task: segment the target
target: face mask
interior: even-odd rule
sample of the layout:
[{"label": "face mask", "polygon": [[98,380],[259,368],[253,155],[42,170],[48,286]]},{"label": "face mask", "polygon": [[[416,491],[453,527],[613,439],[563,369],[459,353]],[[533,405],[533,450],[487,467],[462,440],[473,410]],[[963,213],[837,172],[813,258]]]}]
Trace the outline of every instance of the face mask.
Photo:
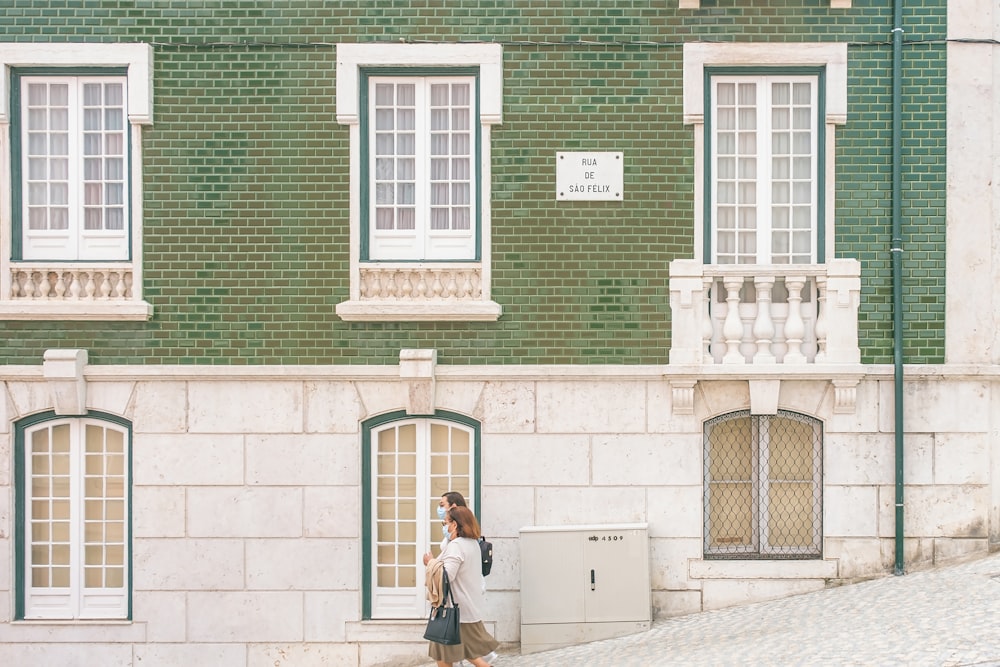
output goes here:
[{"label": "face mask", "polygon": [[439,505],[437,508],[437,515],[439,519],[440,520],[444,520],[445,516],[446,510],[444,507]]},{"label": "face mask", "polygon": [[449,532],[447,526],[448,525],[442,525],[442,531],[443,537],[449,537]]}]

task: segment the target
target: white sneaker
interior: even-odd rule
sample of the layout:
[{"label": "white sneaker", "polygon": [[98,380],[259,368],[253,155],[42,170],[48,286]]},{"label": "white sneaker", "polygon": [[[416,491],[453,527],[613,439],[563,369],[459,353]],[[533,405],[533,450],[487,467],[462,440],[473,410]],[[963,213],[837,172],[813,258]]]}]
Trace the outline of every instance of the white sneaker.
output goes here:
[{"label": "white sneaker", "polygon": [[496,660],[498,656],[495,651],[491,651],[491,652],[482,658],[488,663],[491,664]]}]

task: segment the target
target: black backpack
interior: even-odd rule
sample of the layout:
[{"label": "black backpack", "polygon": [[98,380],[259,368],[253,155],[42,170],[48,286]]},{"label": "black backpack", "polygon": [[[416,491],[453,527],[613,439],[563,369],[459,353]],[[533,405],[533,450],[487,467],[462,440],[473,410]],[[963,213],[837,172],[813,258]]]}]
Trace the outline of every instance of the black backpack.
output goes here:
[{"label": "black backpack", "polygon": [[481,549],[482,565],[482,574],[485,576],[490,574],[493,562],[493,546],[491,542],[485,540],[485,537],[479,537],[479,544]]}]

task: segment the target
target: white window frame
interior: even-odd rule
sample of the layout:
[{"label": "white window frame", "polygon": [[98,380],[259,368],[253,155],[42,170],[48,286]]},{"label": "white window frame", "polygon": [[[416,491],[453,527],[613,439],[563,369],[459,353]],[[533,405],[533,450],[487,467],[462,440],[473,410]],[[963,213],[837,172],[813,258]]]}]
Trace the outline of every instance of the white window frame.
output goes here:
[{"label": "white window frame", "polygon": [[[820,167],[818,113],[820,76],[805,74],[712,74],[711,79],[710,167],[711,175],[711,264],[815,264],[817,255],[819,167]],[[775,113],[775,104],[772,98],[773,84],[807,84],[809,88],[808,152],[802,153],[798,140],[803,131],[794,131],[793,123],[799,120],[793,110],[789,115],[789,127],[776,129],[772,125]],[[775,218],[780,207],[788,212],[784,234],[809,233],[808,251],[795,251],[789,237],[789,247],[776,262],[773,242],[776,231]],[[777,135],[784,135],[789,139],[787,151],[780,155],[789,162],[789,174],[778,180],[773,172],[775,155],[773,143]],[[723,128],[720,118],[723,114],[719,92],[720,86],[734,86],[736,99],[729,106],[732,127]],[[809,227],[796,233],[796,215],[791,209],[807,207],[809,214]],[[723,233],[733,235],[732,251],[722,254],[720,238]],[[754,253],[741,251],[740,240],[744,236],[754,236]],[[753,104],[740,103],[741,92],[752,85],[754,89]],[[775,195],[778,186],[787,186],[787,203],[777,204]],[[724,233],[719,219],[723,207],[731,213],[732,218]],[[801,178],[798,164],[803,156],[808,158],[808,178]],[[753,211],[752,230],[745,227],[741,211]],[[803,203],[798,186],[804,180],[809,189],[808,197]],[[720,164],[724,160],[730,163],[732,173],[723,178]],[[731,192],[726,201],[719,195],[724,181]],[[727,134],[730,140],[723,155],[720,137]],[[745,119],[743,111],[753,109],[754,119]],[[742,173],[746,164],[752,164],[753,175]]]},{"label": "white window frame", "polygon": [[[151,45],[139,43],[1,43],[0,51],[0,180],[4,185],[0,189],[0,320],[146,320],[152,318],[152,306],[142,299],[142,126],[152,125],[152,79],[153,53]],[[9,108],[11,97],[12,71],[21,68],[65,69],[70,77],[72,68],[124,68],[127,88],[127,178],[130,183],[127,206],[130,210],[130,234],[127,258],[123,260],[67,261],[63,258],[40,260],[11,260],[13,222],[10,186],[12,175]],[[31,290],[25,289],[26,276],[30,276]]]},{"label": "white window frame", "polygon": [[[131,435],[127,426],[103,419],[87,417],[50,419],[24,427],[21,442],[22,487],[17,489],[24,518],[19,539],[23,551],[19,556],[23,580],[19,603],[22,620],[128,620],[130,613],[131,581],[131,517],[130,513],[131,465]],[[34,489],[32,435],[38,432],[65,426],[69,429],[68,471],[60,477],[68,477],[68,490],[69,518],[69,587],[34,587],[32,576],[33,524]],[[122,495],[110,497],[121,505],[121,518],[112,522],[122,524],[121,538],[89,543],[85,524],[95,522],[95,516],[85,516],[85,495],[94,492],[86,480],[104,476],[93,469],[85,448],[87,426],[95,426],[105,432],[116,432],[122,440],[121,473],[116,475],[122,487]],[[121,564],[122,586],[108,587],[89,587],[84,584],[87,545],[103,550],[113,549],[118,553]],[[101,457],[101,466],[107,466],[109,461]],[[41,461],[53,459],[42,456]],[[41,478],[51,480],[46,474]]]},{"label": "white window frame", "polygon": [[[352,321],[495,321],[501,314],[501,307],[491,300],[491,127],[502,121],[502,46],[498,44],[366,44],[337,44],[337,122],[349,126],[350,148],[349,168],[350,174],[350,299],[337,305],[336,312],[342,319]],[[361,173],[363,143],[361,133],[360,87],[363,69],[396,68],[463,68],[477,67],[479,74],[478,122],[480,135],[479,192],[479,259],[468,261],[443,261],[439,259],[398,261],[361,260],[361,248],[363,228],[361,184],[370,175]]]},{"label": "white window frame", "polygon": [[[436,510],[440,498],[445,492],[467,488],[469,493],[464,494],[471,510],[476,513],[474,490],[478,488],[478,447],[476,429],[465,423],[436,417],[432,418],[410,418],[388,421],[371,428],[369,441],[370,479],[365,480],[368,497],[365,505],[370,513],[365,523],[370,528],[365,538],[369,546],[369,561],[365,568],[369,575],[367,588],[370,592],[370,619],[415,619],[425,617],[427,612],[424,571],[419,558],[428,551],[436,552],[442,536]],[[415,585],[411,587],[378,587],[379,548],[398,550],[400,539],[380,540],[378,515],[380,502],[401,503],[411,502],[416,505],[415,539],[412,545],[403,544],[415,554]],[[415,428],[415,473],[412,478],[413,484],[391,484],[397,491],[395,496],[380,497],[379,470],[379,437],[381,433],[408,427]],[[468,440],[467,470],[455,470],[450,448],[445,452],[432,447],[432,430],[435,426],[449,429],[449,444],[455,431],[464,433]],[[413,488],[414,498],[399,495],[399,487],[406,489]],[[393,529],[393,534],[397,536],[403,531]]]},{"label": "white window frame", "polygon": [[[126,126],[127,108],[124,95],[115,120],[122,126],[109,132],[105,126],[109,109],[103,105],[97,108],[101,125],[96,132],[85,131],[84,87],[90,84],[105,88],[110,85],[120,86],[123,93],[128,89],[125,76],[77,74],[57,75],[29,74],[21,77],[20,143],[21,149],[21,259],[28,261],[45,261],[52,260],[75,261],[100,260],[127,261],[129,257],[130,218],[127,197],[129,182],[127,171],[128,146]],[[29,89],[37,85],[47,85],[46,96],[51,95],[51,86],[65,86],[67,90],[66,118],[67,126],[56,131],[49,127],[51,120],[50,105],[41,105],[47,117],[39,127],[33,127]],[[66,226],[62,228],[31,229],[32,209],[43,208],[52,214],[51,188],[54,183],[63,183],[66,194],[63,208],[67,209]],[[116,203],[122,217],[120,229],[105,229],[103,216],[101,229],[86,229],[86,208],[104,208],[109,203]],[[118,202],[107,202],[107,182],[103,162],[106,158],[122,162],[119,185],[123,190]],[[30,162],[36,159],[65,162],[66,170],[63,178],[32,178]],[[65,135],[65,159],[48,151],[33,155],[31,136],[43,136],[50,145],[54,136]],[[113,154],[87,153],[85,133],[99,136],[102,150],[108,142],[108,135],[118,135],[119,146]],[[88,180],[84,164],[92,159],[101,162],[101,178]],[[30,192],[37,185],[45,190],[45,202],[32,203]],[[98,190],[97,207],[92,206],[86,194],[89,189]]]},{"label": "white window frame", "polygon": [[835,165],[836,147],[836,126],[847,123],[847,43],[711,43],[693,42],[683,46],[684,123],[692,126],[694,145],[694,259],[706,263],[712,259],[704,257],[704,237],[707,228],[704,201],[705,161],[712,156],[706,156],[705,137],[705,100],[706,68],[765,67],[770,68],[823,67],[825,71],[825,119],[825,141],[824,150],[826,157],[822,179],[825,197],[824,220],[824,242],[827,262],[834,257],[836,173]]},{"label": "white window frame", "polygon": [[[477,146],[478,131],[474,124],[476,79],[472,76],[431,75],[423,76],[384,76],[374,75],[369,77],[369,104],[367,141],[369,158],[368,247],[371,260],[475,260],[477,221],[475,206],[479,190],[478,165],[474,164]],[[439,133],[432,126],[430,86],[439,85],[463,85],[468,87],[469,97],[463,120],[465,128],[457,133],[450,127]],[[414,127],[401,131],[396,121],[392,129],[382,130],[377,125],[378,105],[376,87],[390,84],[396,93],[401,85],[412,85],[415,93],[412,110]],[[462,207],[467,217],[467,229],[434,229],[431,222],[432,208],[456,209],[452,189],[464,185],[469,192]],[[447,162],[450,169],[456,159],[466,160],[468,177],[441,183],[448,195],[443,203],[435,200],[432,163],[436,158]],[[400,179],[399,163],[408,158],[396,152],[380,156],[380,137],[389,139],[398,146],[401,135],[411,137],[413,172]],[[412,213],[413,229],[380,229],[377,223],[380,209],[408,208]],[[453,146],[455,135],[465,135],[466,153],[435,154],[432,134],[445,134],[446,143]],[[384,159],[391,160],[395,168],[391,179],[380,180],[379,168],[374,164]],[[407,205],[400,202],[400,188],[408,188],[413,201]],[[379,192],[383,188],[390,190],[389,202],[379,202]],[[394,105],[392,109],[395,122],[400,108]]]}]

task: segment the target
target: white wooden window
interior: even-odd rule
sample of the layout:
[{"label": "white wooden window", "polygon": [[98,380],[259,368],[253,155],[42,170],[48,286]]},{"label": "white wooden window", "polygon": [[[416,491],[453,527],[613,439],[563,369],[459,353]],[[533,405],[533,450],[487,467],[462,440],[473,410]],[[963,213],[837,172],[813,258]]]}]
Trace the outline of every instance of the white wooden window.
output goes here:
[{"label": "white wooden window", "polygon": [[711,76],[711,158],[712,264],[815,264],[818,233],[819,150],[818,80],[816,76]]},{"label": "white wooden window", "polygon": [[480,43],[430,44],[355,43],[337,45],[337,122],[349,126],[350,150],[350,281],[348,298],[336,305],[336,314],[346,321],[495,321],[503,310],[491,297],[491,129],[502,121],[503,54],[501,45]]},{"label": "white wooden window", "polygon": [[88,418],[41,422],[26,429],[23,444],[24,487],[20,490],[23,515],[23,613],[24,619],[126,619],[129,611],[129,432],[121,426]]},{"label": "white wooden window", "polygon": [[426,614],[424,568],[421,558],[428,551],[437,552],[442,535],[437,509],[440,496],[449,491],[460,491],[472,508],[472,491],[475,487],[475,433],[469,426],[435,419],[420,419],[392,422],[374,429],[371,435],[370,527],[371,612],[371,618],[420,618]]},{"label": "white wooden window", "polygon": [[812,558],[822,556],[822,428],[819,421],[803,415],[779,410],[776,415],[753,415],[745,411],[720,416],[705,424],[705,524],[704,528],[705,556],[717,558]]},{"label": "white wooden window", "polygon": [[369,81],[369,130],[368,145],[370,172],[369,239],[371,260],[474,259],[476,252],[476,225],[474,206],[477,196],[475,157],[474,99],[475,81],[472,77],[406,77],[398,78],[372,77]]},{"label": "white wooden window", "polygon": [[77,320],[81,321],[146,320],[152,317],[153,305],[143,300],[142,230],[143,226],[142,159],[142,128],[153,123],[152,46],[140,43],[57,42],[0,42],[0,132],[9,139],[0,154],[0,320]]},{"label": "white wooden window", "polygon": [[20,78],[21,212],[22,260],[124,260],[129,258],[130,227],[128,201],[128,123],[126,77],[86,77],[26,76]]}]

